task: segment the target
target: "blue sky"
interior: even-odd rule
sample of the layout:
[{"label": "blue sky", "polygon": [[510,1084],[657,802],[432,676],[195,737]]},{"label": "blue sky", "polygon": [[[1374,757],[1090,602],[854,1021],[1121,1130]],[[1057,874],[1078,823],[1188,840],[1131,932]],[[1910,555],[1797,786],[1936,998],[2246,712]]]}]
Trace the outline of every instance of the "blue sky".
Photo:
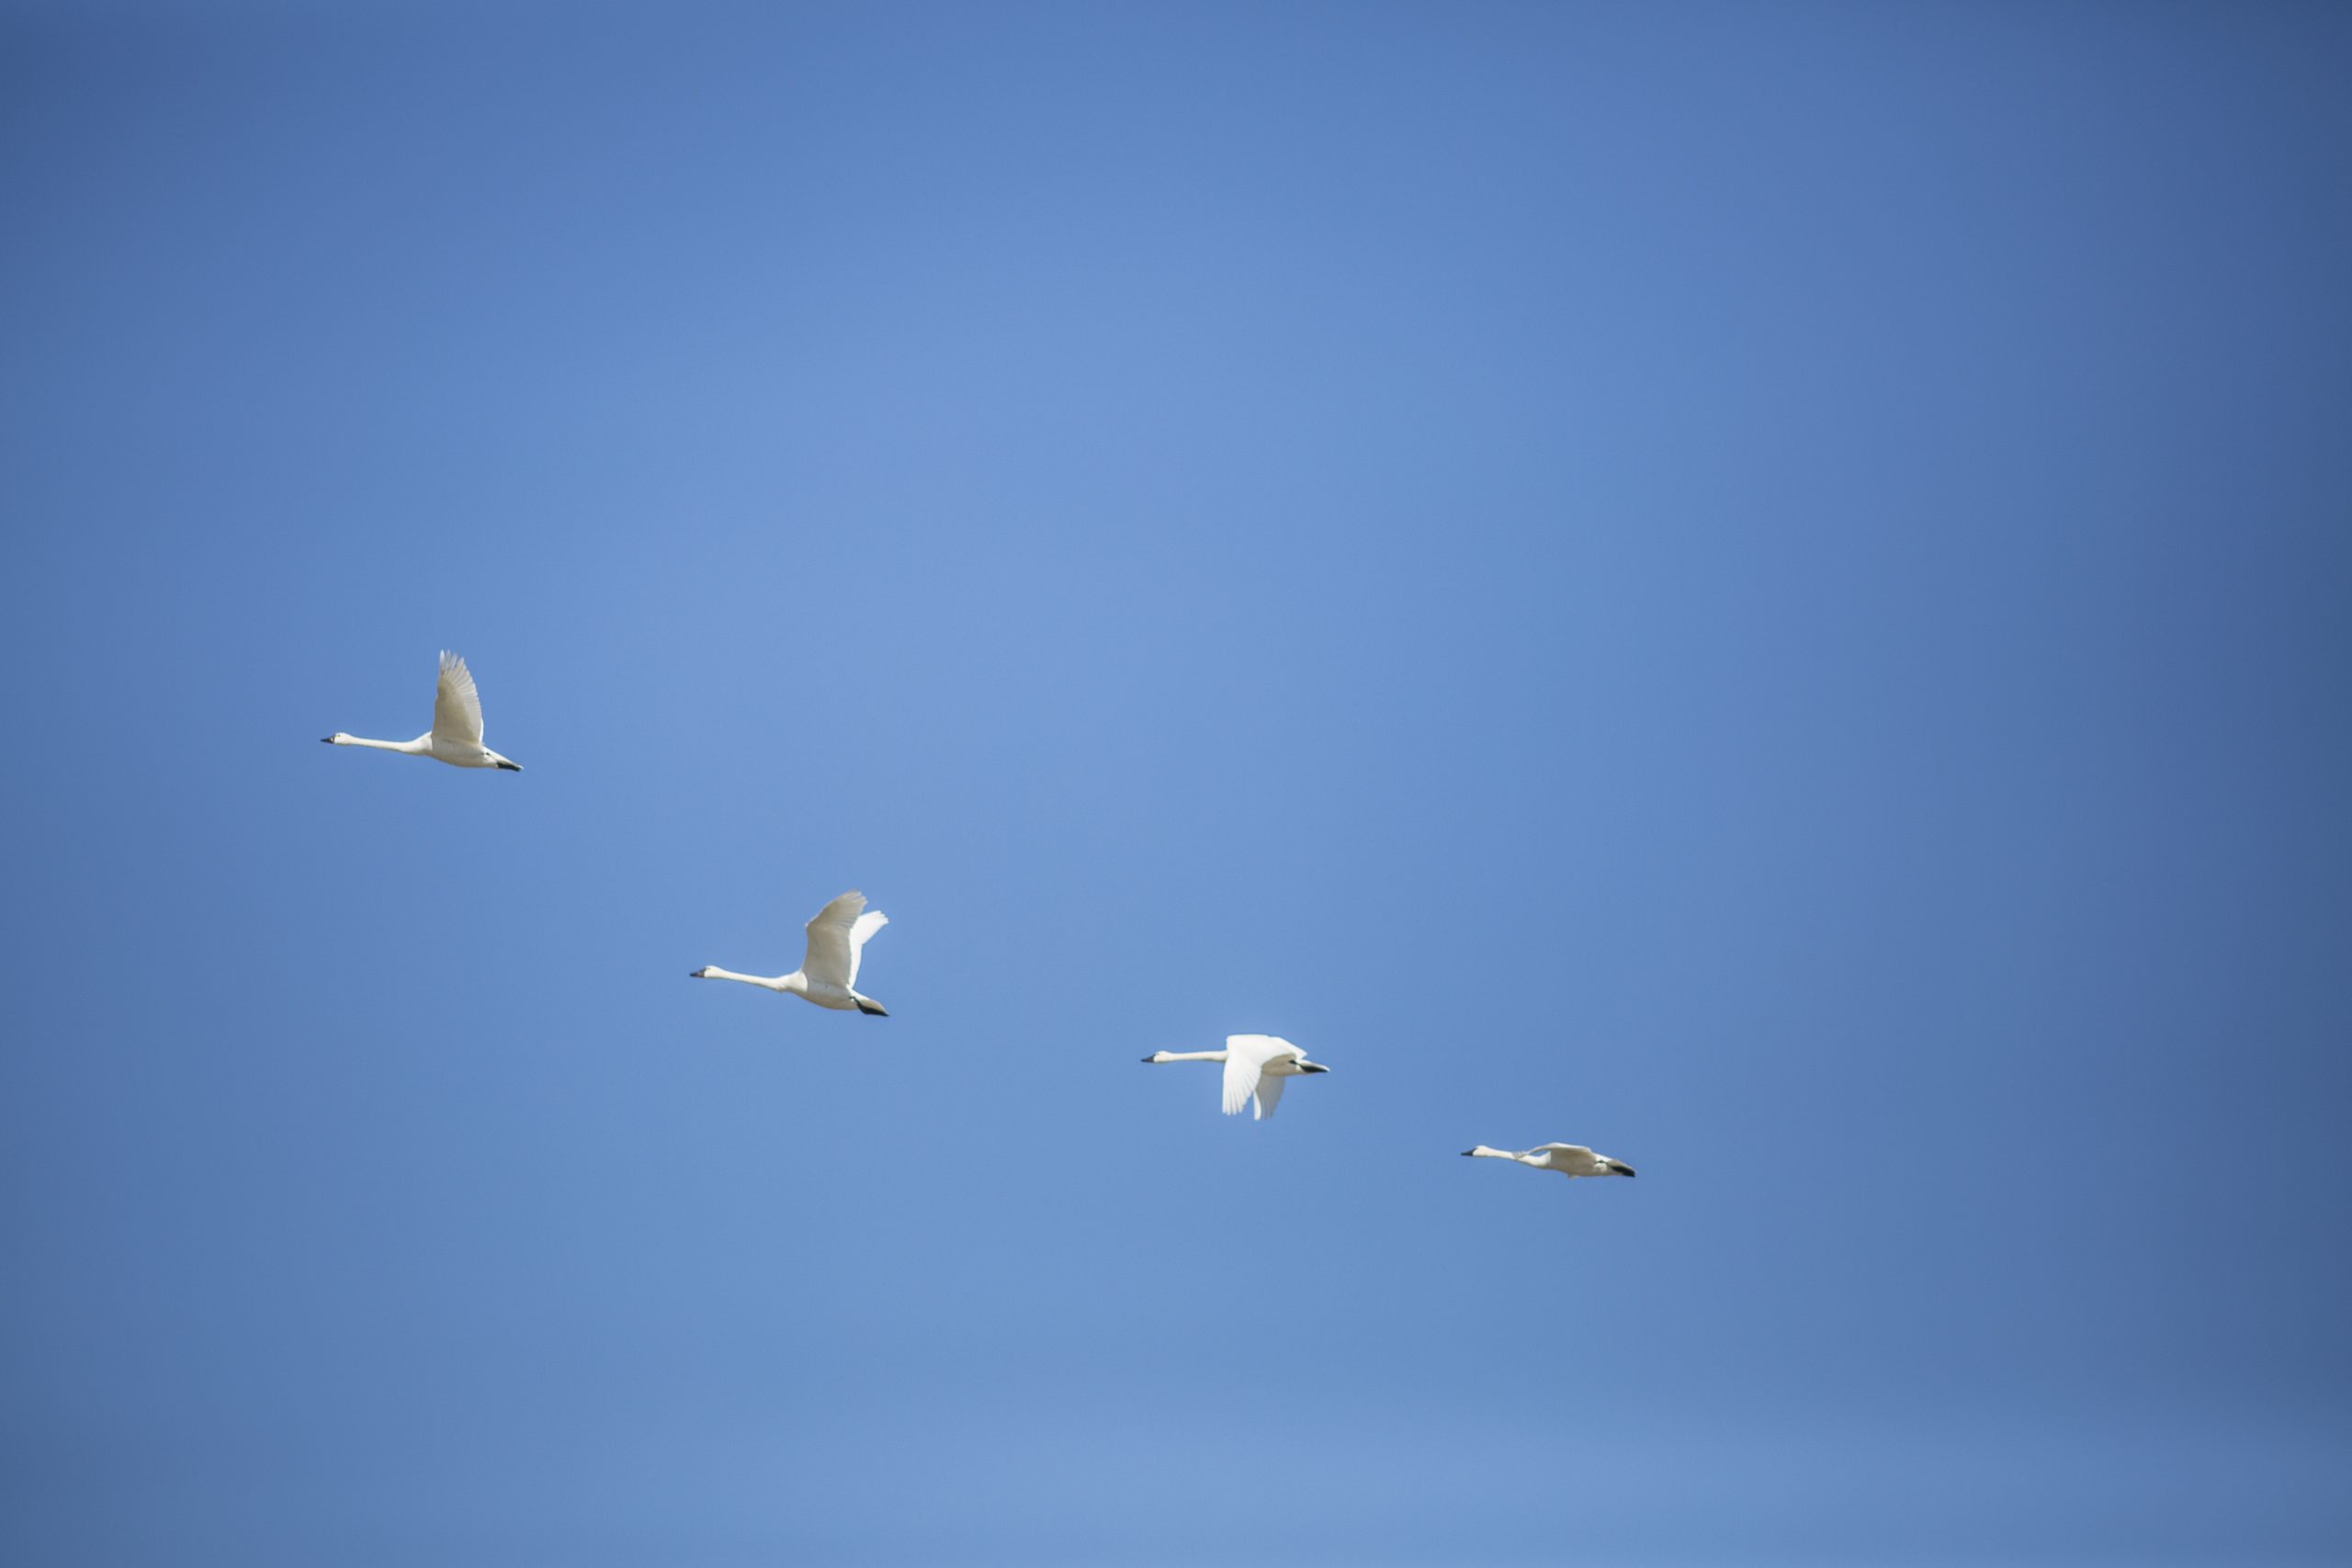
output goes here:
[{"label": "blue sky", "polygon": [[[73,7],[0,12],[0,462],[17,753],[5,790],[6,1043],[0,1055],[0,1556],[53,1563],[2318,1562],[2352,1553],[2352,1189],[2338,1147],[2352,1077],[2352,24],[2325,7],[1705,6]],[[861,977],[887,1021],[685,979],[695,965],[788,969],[808,915],[851,886],[892,916]],[[417,733],[441,647],[466,652],[515,778],[318,746],[325,732]],[[1217,1116],[1214,1069],[1136,1064],[1238,1031],[1283,1033],[1332,1065],[1262,1126]],[[1459,1148],[1583,1140],[1641,1168],[1638,1182],[1575,1183],[1453,1156]]]}]

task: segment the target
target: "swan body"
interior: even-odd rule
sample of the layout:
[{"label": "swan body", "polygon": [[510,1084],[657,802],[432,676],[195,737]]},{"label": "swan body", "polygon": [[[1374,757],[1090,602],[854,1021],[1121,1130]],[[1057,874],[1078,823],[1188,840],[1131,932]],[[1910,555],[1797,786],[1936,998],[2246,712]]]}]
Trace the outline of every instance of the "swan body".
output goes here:
[{"label": "swan body", "polygon": [[522,771],[522,767],[482,744],[483,723],[478,690],[462,657],[445,650],[441,652],[433,727],[426,734],[404,742],[357,738],[340,731],[322,739],[327,744],[385,750],[410,755],[426,756],[458,767]]},{"label": "swan body", "polygon": [[1275,1112],[1288,1077],[1327,1073],[1329,1067],[1310,1062],[1301,1049],[1283,1039],[1266,1035],[1235,1035],[1227,1037],[1226,1050],[1191,1053],[1157,1052],[1142,1060],[1149,1064],[1198,1061],[1224,1064],[1222,1111],[1227,1115],[1237,1114],[1247,1104],[1253,1106],[1253,1119],[1265,1120]]},{"label": "swan body", "polygon": [[799,996],[814,1005],[836,1010],[854,1010],[876,1016],[888,1016],[881,1005],[854,989],[865,944],[888,919],[879,911],[865,912],[866,898],[861,892],[848,891],[828,903],[805,927],[807,938],[803,967],[792,974],[766,978],[707,966],[690,972],[690,977],[731,980]]},{"label": "swan body", "polygon": [[1495,1148],[1481,1145],[1463,1152],[1464,1157],[1489,1157],[1511,1160],[1536,1169],[1555,1171],[1568,1177],[1620,1176],[1633,1179],[1636,1173],[1632,1167],[1600,1155],[1584,1145],[1553,1143],[1517,1152]]}]

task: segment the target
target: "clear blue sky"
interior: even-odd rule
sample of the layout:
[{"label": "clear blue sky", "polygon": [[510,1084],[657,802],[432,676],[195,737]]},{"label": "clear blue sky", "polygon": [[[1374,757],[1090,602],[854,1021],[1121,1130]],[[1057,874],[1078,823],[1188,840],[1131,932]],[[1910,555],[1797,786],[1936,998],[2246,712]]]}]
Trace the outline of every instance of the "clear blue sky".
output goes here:
[{"label": "clear blue sky", "polygon": [[[7,1022],[0,1062],[0,1558],[60,1564],[2312,1562],[2352,1555],[2352,17],[2325,6],[159,6],[12,5],[0,17],[0,630],[15,676],[1,839]],[[685,978],[695,965],[788,969],[808,914],[852,886],[894,918],[867,955],[879,1021]],[[517,778],[319,746],[424,728],[436,649],[467,653]],[[1137,1064],[1236,1031],[1283,1033],[1332,1065],[1263,1126],[1217,1116],[1214,1070]],[[1589,1141],[1643,1176],[1570,1185],[1456,1150]]]}]

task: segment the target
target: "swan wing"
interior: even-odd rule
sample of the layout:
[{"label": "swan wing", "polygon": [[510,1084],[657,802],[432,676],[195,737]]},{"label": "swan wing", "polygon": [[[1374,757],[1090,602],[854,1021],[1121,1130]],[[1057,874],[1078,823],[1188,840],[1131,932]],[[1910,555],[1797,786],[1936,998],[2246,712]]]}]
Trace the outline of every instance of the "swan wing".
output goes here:
[{"label": "swan wing", "polygon": [[1238,1054],[1228,1054],[1224,1068],[1222,1107],[1227,1115],[1238,1114],[1251,1100],[1262,1077],[1261,1064]]},{"label": "swan wing", "polygon": [[436,741],[477,748],[482,744],[483,722],[477,686],[462,657],[445,650],[441,652],[432,735]]},{"label": "swan wing", "polygon": [[1548,1156],[1546,1168],[1577,1174],[1591,1174],[1600,1168],[1602,1162],[1589,1146],[1552,1142],[1524,1152],[1528,1156]]},{"label": "swan wing", "polygon": [[888,917],[880,911],[867,911],[857,917],[849,930],[849,976],[847,984],[854,988],[862,960],[863,948],[875,932],[888,923]]},{"label": "swan wing", "polygon": [[849,988],[857,964],[857,942],[853,934],[867,901],[862,892],[850,891],[833,899],[806,924],[807,942],[803,969],[810,984]]},{"label": "swan wing", "polygon": [[1282,1097],[1287,1079],[1287,1076],[1280,1076],[1261,1072],[1254,1094],[1253,1119],[1261,1121],[1270,1118],[1274,1112]]},{"label": "swan wing", "polygon": [[[1226,1037],[1227,1055],[1223,1086],[1223,1108],[1226,1114],[1237,1114],[1256,1097],[1258,1100],[1256,1119],[1270,1115],[1281,1091],[1280,1078],[1269,1078],[1263,1070],[1266,1063],[1279,1056],[1299,1055],[1295,1047],[1276,1037],[1261,1035],[1234,1035]],[[1271,1095],[1261,1086],[1272,1084]]]}]

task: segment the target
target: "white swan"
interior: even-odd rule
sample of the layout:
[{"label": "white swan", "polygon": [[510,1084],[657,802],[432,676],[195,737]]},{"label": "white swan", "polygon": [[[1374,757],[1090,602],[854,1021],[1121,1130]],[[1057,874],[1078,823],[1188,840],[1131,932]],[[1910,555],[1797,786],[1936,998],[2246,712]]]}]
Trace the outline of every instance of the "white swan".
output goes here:
[{"label": "white swan", "polygon": [[1466,1157],[1488,1157],[1512,1160],[1537,1169],[1555,1171],[1569,1177],[1621,1176],[1632,1179],[1636,1173],[1632,1167],[1597,1154],[1587,1146],[1554,1142],[1518,1153],[1480,1145],[1462,1153]]},{"label": "white swan", "polygon": [[406,742],[362,739],[339,731],[323,739],[324,743],[387,750],[406,754],[428,756],[457,767],[491,768],[520,772],[521,766],[482,745],[482,716],[477,687],[462,658],[446,650],[441,653],[433,726],[426,734]]},{"label": "white swan", "polygon": [[798,995],[815,1005],[837,1010],[856,1010],[875,1016],[888,1016],[882,1006],[854,989],[864,945],[888,919],[879,911],[863,913],[867,901],[861,892],[850,891],[831,901],[806,926],[807,940],[803,968],[791,974],[771,978],[735,973],[711,965],[690,972],[690,977],[732,980]]},{"label": "white swan", "polygon": [[1248,1034],[1228,1036],[1224,1051],[1184,1053],[1158,1052],[1141,1060],[1150,1064],[1198,1061],[1224,1063],[1223,1111],[1234,1115],[1254,1100],[1253,1119],[1263,1120],[1273,1115],[1288,1077],[1327,1073],[1329,1067],[1310,1062],[1299,1048],[1278,1037]]}]

